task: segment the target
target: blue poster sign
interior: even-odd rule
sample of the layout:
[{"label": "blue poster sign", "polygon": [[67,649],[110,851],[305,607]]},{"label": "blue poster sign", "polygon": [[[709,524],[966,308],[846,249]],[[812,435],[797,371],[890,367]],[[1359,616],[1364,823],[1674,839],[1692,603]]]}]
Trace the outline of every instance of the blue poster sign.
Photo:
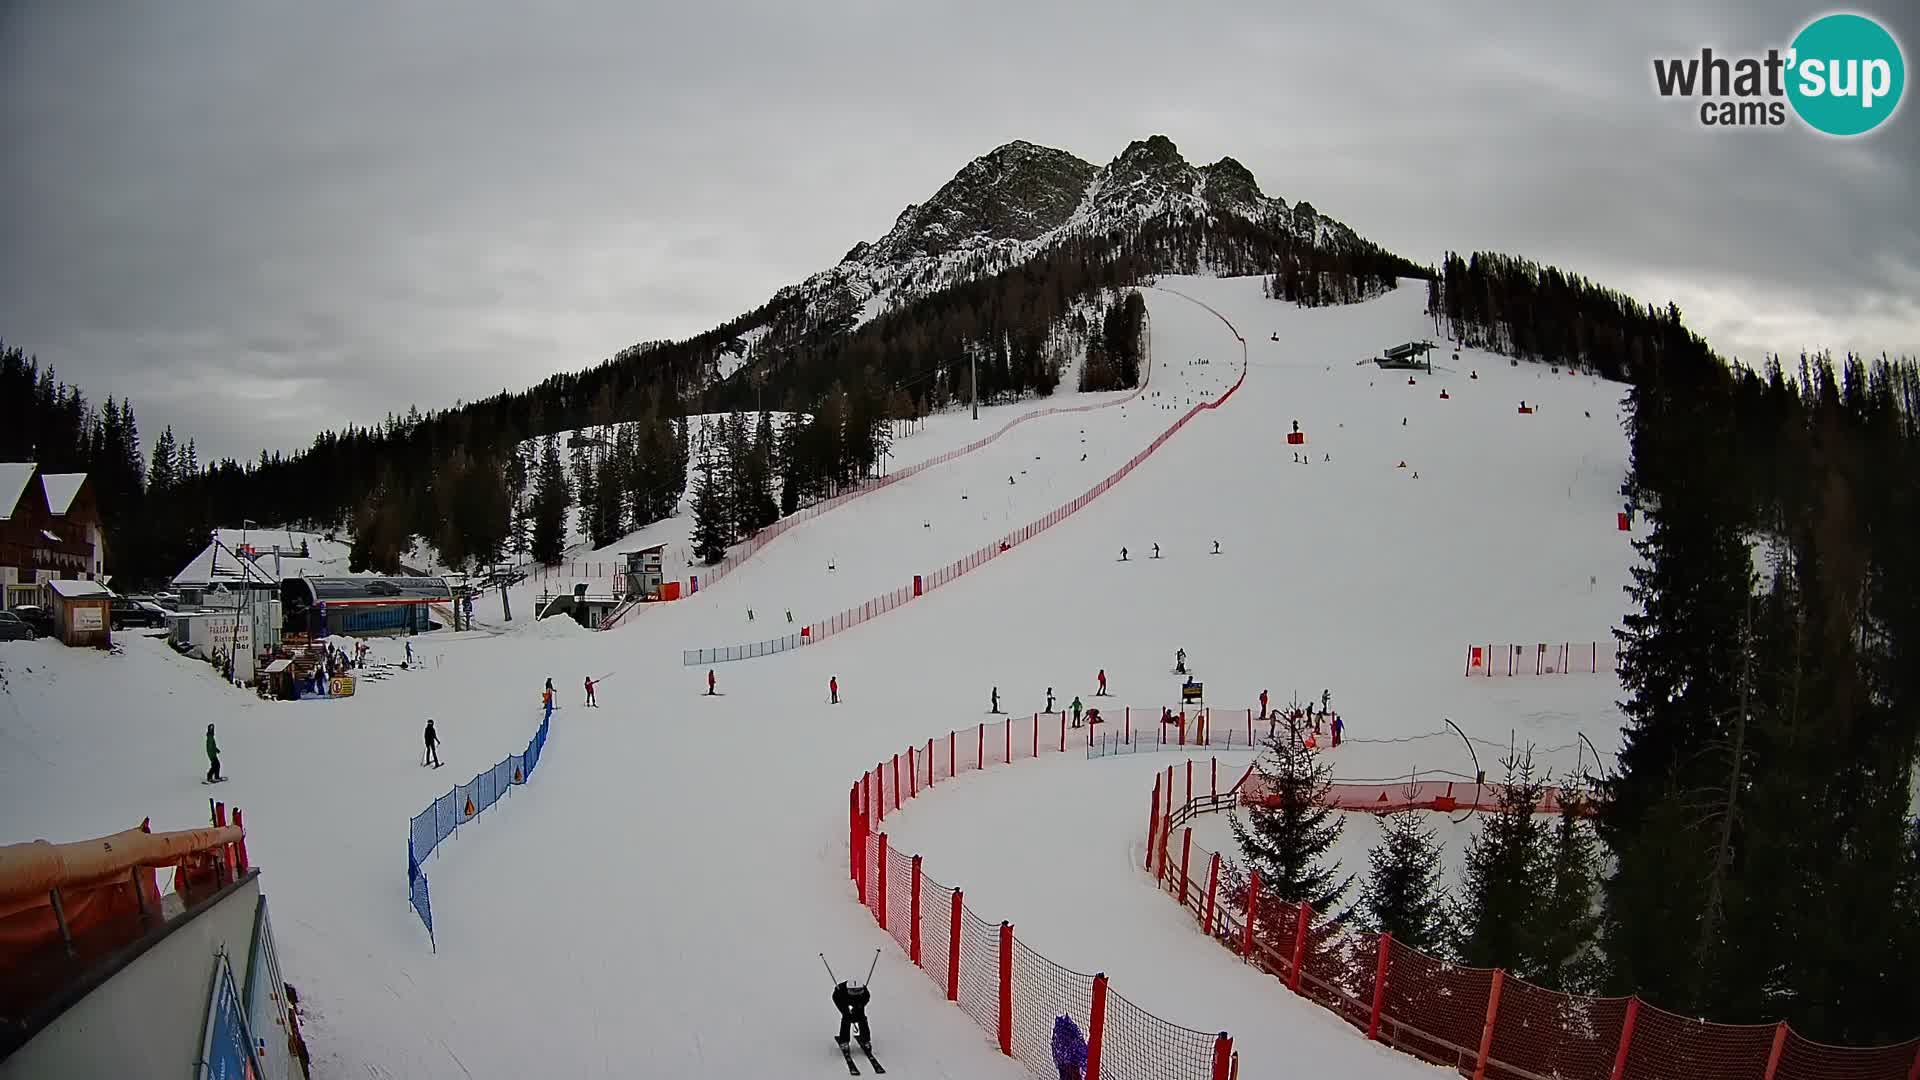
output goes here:
[{"label": "blue poster sign", "polygon": [[257,1080],[258,1074],[252,1059],[253,1043],[248,1029],[244,1007],[225,954],[219,957],[209,1005],[200,1075],[203,1080]]}]

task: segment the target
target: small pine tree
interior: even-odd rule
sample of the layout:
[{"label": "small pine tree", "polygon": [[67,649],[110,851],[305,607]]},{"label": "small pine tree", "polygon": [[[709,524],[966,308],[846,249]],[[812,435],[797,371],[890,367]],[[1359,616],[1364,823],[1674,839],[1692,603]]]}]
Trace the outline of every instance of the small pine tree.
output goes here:
[{"label": "small pine tree", "polygon": [[1316,913],[1330,914],[1353,886],[1353,876],[1339,877],[1339,864],[1328,856],[1340,836],[1345,820],[1328,803],[1332,770],[1304,745],[1304,721],[1290,715],[1284,728],[1271,735],[1254,763],[1266,798],[1247,807],[1244,816],[1236,815],[1229,823],[1249,867],[1261,875],[1261,899],[1310,904]]},{"label": "small pine tree", "polygon": [[1359,905],[1365,924],[1372,929],[1392,934],[1397,942],[1431,953],[1446,941],[1448,896],[1442,881],[1443,870],[1435,830],[1428,822],[1428,812],[1412,807],[1381,815],[1382,839],[1369,853],[1370,872],[1363,885]]},{"label": "small pine tree", "polygon": [[1537,912],[1552,883],[1547,828],[1534,815],[1546,785],[1536,777],[1529,747],[1505,759],[1506,775],[1497,788],[1497,809],[1467,847],[1461,892],[1454,907],[1455,950],[1462,963],[1478,967],[1502,967],[1530,980],[1540,970],[1539,917]]},{"label": "small pine tree", "polygon": [[724,558],[730,538],[727,532],[727,503],[726,492],[716,476],[713,460],[710,455],[702,464],[701,478],[695,493],[693,509],[694,522],[691,538],[695,557],[704,565],[712,565]]}]

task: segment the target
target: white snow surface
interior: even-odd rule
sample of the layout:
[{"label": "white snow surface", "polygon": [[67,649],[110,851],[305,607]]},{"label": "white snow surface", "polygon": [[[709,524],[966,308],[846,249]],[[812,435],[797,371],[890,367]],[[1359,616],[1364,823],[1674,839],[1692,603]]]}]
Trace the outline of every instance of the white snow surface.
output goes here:
[{"label": "white snow surface", "polygon": [[[996,1078],[1023,1074],[904,957],[856,901],[846,872],[847,788],[874,761],[982,719],[991,685],[1011,712],[1040,709],[1046,687],[1086,699],[1104,667],[1117,702],[1148,709],[1175,699],[1172,653],[1183,646],[1216,706],[1330,690],[1353,738],[1427,735],[1447,716],[1478,737],[1570,744],[1579,730],[1608,752],[1617,741],[1614,679],[1465,680],[1466,643],[1603,639],[1622,611],[1631,549],[1613,521],[1626,454],[1614,385],[1467,351],[1414,378],[1354,363],[1388,345],[1433,333],[1416,286],[1361,305],[1307,311],[1263,298],[1258,279],[1177,279],[1161,283],[1220,309],[1246,338],[1251,370],[1226,406],[1204,413],[1086,510],[947,587],[811,648],[717,668],[720,695],[704,697],[706,670],[681,667],[681,649],[785,633],[783,609],[808,622],[900,585],[1072,497],[1154,439],[1195,398],[1237,377],[1242,346],[1215,316],[1169,291],[1150,290],[1154,396],[1117,408],[1033,420],[983,450],[836,509],[783,537],[723,582],[604,634],[516,619],[508,632],[416,637],[418,664],[335,699],[263,703],[142,634],[117,635],[116,654],[19,641],[0,647],[0,816],[8,841],[97,837],[152,816],[156,828],[191,827],[206,813],[200,733],[216,722],[230,783],[218,794],[246,811],[250,850],[274,907],[284,970],[300,990],[319,1077],[818,1076],[840,1069],[820,952],[849,970],[880,950],[873,1010],[880,1058],[903,1075]],[[887,823],[897,847],[923,852],[930,877],[965,886],[975,911],[1015,922],[1022,942],[1071,969],[1109,972],[1116,990],[1177,1024],[1235,1034],[1245,1076],[1436,1076],[1412,1059],[1372,1045],[1203,939],[1137,869],[1149,775],[1176,755],[1085,761],[1070,755],[988,771],[939,788]],[[428,858],[439,952],[406,903],[407,821],[449,788],[524,746],[537,724],[539,687],[551,676],[562,701],[538,772]],[[1363,778],[1469,765],[1456,739],[1343,746],[1337,773]],[[1043,401],[939,418],[900,446],[893,468],[969,441]],[[435,717],[447,769],[419,768],[420,729]],[[1283,434],[1297,418],[1314,464],[1294,465]],[[580,706],[584,676],[602,677],[598,710]],[[381,661],[398,660],[400,642],[377,641]]]}]

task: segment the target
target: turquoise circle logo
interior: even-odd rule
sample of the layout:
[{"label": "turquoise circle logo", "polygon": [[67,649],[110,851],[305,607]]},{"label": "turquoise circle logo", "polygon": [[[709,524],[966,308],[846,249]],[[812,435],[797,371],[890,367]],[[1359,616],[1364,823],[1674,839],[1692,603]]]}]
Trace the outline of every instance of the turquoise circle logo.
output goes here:
[{"label": "turquoise circle logo", "polygon": [[1899,45],[1891,33],[1871,18],[1843,12],[1824,16],[1806,25],[1792,41],[1789,63],[1793,69],[1787,91],[1793,109],[1811,127],[1828,135],[1845,137],[1863,134],[1881,125],[1897,111],[1904,87],[1904,59]]}]

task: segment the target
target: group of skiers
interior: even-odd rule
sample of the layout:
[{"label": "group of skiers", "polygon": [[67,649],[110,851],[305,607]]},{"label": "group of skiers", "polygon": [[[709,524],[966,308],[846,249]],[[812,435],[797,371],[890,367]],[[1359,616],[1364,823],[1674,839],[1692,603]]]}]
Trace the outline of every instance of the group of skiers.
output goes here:
[{"label": "group of skiers", "polygon": [[1330,690],[1323,689],[1317,714],[1311,698],[1303,705],[1296,705],[1283,710],[1268,710],[1269,696],[1264,688],[1260,695],[1260,718],[1268,723],[1270,735],[1276,732],[1280,721],[1285,720],[1305,730],[1304,746],[1308,749],[1318,749],[1318,736],[1324,732],[1330,736],[1330,748],[1340,747],[1344,736],[1344,720],[1339,714],[1332,711],[1330,705]]},{"label": "group of skiers", "polygon": [[[1153,543],[1151,559],[1162,559],[1161,548],[1159,543]],[[1220,541],[1214,540],[1209,554],[1214,555],[1222,554]],[[1129,548],[1124,546],[1120,549],[1119,561],[1129,561]]]},{"label": "group of skiers", "polygon": [[[1071,726],[1077,729],[1088,723],[1096,724],[1101,722],[1097,709],[1088,709],[1077,694],[1069,704]],[[1096,689],[1093,696],[1109,696],[1106,672],[1101,668],[1096,675]],[[1003,715],[998,687],[990,687],[990,714]],[[1044,712],[1050,714],[1056,712],[1056,697],[1054,689],[1050,686],[1046,688],[1045,708]]]}]

